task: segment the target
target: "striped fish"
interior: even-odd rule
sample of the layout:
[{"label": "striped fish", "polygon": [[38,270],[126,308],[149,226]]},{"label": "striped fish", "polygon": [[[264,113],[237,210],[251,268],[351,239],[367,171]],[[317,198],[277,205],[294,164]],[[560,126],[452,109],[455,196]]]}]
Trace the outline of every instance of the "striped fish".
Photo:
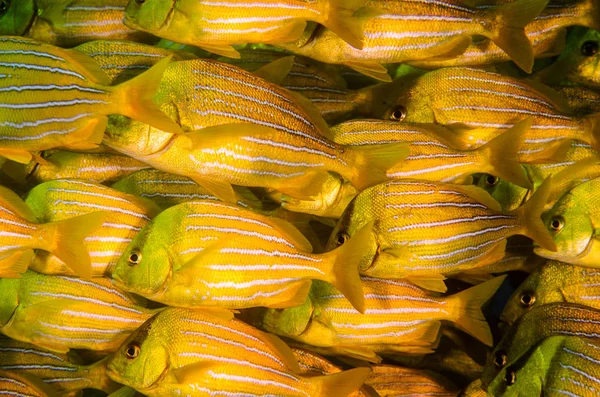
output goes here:
[{"label": "striped fish", "polygon": [[97,147],[102,140],[108,114],[124,114],[168,131],[179,133],[181,128],[160,111],[151,99],[161,79],[162,74],[169,61],[167,58],[137,78],[118,86],[112,87],[107,86],[107,78],[88,57],[74,50],[67,50],[19,37],[0,37],[0,107],[0,155],[22,162],[28,162],[31,156],[28,152],[61,147],[80,149]]},{"label": "striped fish", "polygon": [[109,78],[111,85],[120,84],[144,72],[166,57],[171,56],[174,61],[196,58],[193,54],[182,51],[174,51],[149,45],[127,41],[111,40],[97,40],[84,43],[75,48],[76,50],[84,53],[90,57]]},{"label": "striped fish", "polygon": [[458,393],[458,387],[443,376],[434,372],[401,367],[389,365],[376,365],[372,367],[372,373],[365,383],[371,387],[381,396],[399,396],[444,397],[456,397]]},{"label": "striped fish", "polygon": [[63,47],[72,47],[85,42],[98,39],[111,40],[152,41],[152,36],[144,32],[135,30],[123,25],[124,13],[128,0],[67,0],[63,1],[38,2],[38,16],[27,31],[27,36],[37,40]]},{"label": "striped fish", "polygon": [[482,388],[480,379],[475,379],[462,391],[460,395],[464,397],[487,397],[488,393],[484,390]]},{"label": "striped fish", "polygon": [[[140,3],[131,0],[125,12],[125,24],[130,27],[151,33],[157,36],[185,44],[193,45],[220,55],[239,58],[239,54],[230,44],[259,43],[287,43],[298,39],[303,33],[309,20],[325,25],[340,38],[354,48],[362,48],[363,41],[362,26],[369,14],[359,18],[353,16],[354,12],[365,4],[367,0],[318,0],[314,1],[290,0],[282,3],[274,0],[248,0],[244,1],[228,0],[217,1],[209,0],[181,0],[176,3],[166,4],[158,0],[150,0]],[[196,18],[190,23],[189,15],[202,15],[202,18]]]},{"label": "striped fish", "polygon": [[389,179],[414,178],[444,182],[462,183],[471,181],[471,174],[485,172],[505,178],[520,186],[532,187],[519,163],[518,151],[523,137],[530,125],[529,120],[524,121],[477,149],[465,151],[454,149],[452,139],[454,134],[444,127],[433,124],[424,125],[420,124],[398,123],[394,121],[368,120],[353,120],[338,125],[331,129],[334,136],[334,141],[343,145],[356,146],[375,145],[404,142],[409,144],[409,154],[404,161],[388,171]]},{"label": "striped fish", "polygon": [[120,291],[106,278],[95,278],[93,282],[73,277],[44,275],[28,270],[20,280],[10,279],[0,279],[0,283],[4,298],[0,311],[2,323],[0,331],[5,335],[16,340],[34,344],[42,348],[55,352],[66,352],[70,349],[85,349],[97,351],[115,351],[125,339],[145,321],[161,309],[150,310],[144,307],[142,301]]},{"label": "striped fish", "polygon": [[[129,194],[151,200],[157,204],[160,208],[165,209],[185,202],[199,200],[211,200],[218,201],[219,199],[187,177],[172,174],[153,169],[146,169],[130,174],[111,186],[112,188]],[[234,190],[238,196],[237,205],[242,207],[261,208],[262,204],[256,196],[248,189],[237,185]]]},{"label": "striped fish", "polygon": [[377,241],[364,255],[361,265],[361,273],[372,277],[391,278],[408,278],[425,287],[431,282],[439,281],[443,275],[454,274],[496,262],[504,257],[506,238],[515,235],[525,235],[534,239],[549,250],[556,248],[541,218],[541,212],[551,186],[549,181],[523,206],[511,212],[501,211],[498,203],[482,190],[476,187],[407,179],[393,181],[370,188],[359,194],[348,207],[343,217],[339,220],[328,244],[329,249],[341,243],[369,222],[374,221]]},{"label": "striped fish", "polygon": [[34,345],[3,337],[0,341],[0,370],[17,371],[32,375],[39,378],[45,383],[57,389],[63,393],[75,393],[86,388],[96,389],[109,393],[117,389],[118,385],[109,379],[106,373],[107,359],[102,360],[90,365],[79,365],[69,355],[47,351]]},{"label": "striped fish", "polygon": [[35,0],[22,0],[20,1],[8,1],[3,3],[5,8],[1,14],[0,12],[0,36],[19,36],[24,35],[34,19],[37,11],[36,7]]},{"label": "striped fish", "polygon": [[90,255],[82,243],[84,239],[102,225],[107,214],[105,212],[97,211],[79,217],[67,216],[58,221],[50,223],[41,223],[34,213],[15,193],[0,185],[0,277],[12,277],[26,270],[32,255],[22,253],[34,249],[49,252],[69,264],[74,272],[83,277],[91,277]]},{"label": "striped fish", "polygon": [[183,395],[195,396],[222,395],[310,397],[347,396],[362,385],[371,371],[366,368],[360,368],[326,376],[306,377],[302,375],[292,352],[286,344],[276,337],[262,332],[234,318],[231,312],[204,311],[169,308],[147,322],[125,342],[119,351],[108,363],[108,375],[119,383],[132,387],[148,396]]},{"label": "striped fish", "polygon": [[594,113],[600,113],[600,91],[597,89],[589,88],[583,85],[567,86],[554,86],[553,84],[552,88],[564,96],[575,115],[584,116]]},{"label": "striped fish", "polygon": [[[137,234],[160,210],[152,203],[98,184],[77,180],[70,180],[60,179],[43,183],[38,185],[27,194],[26,202],[32,209],[38,219],[43,222],[55,222],[95,212],[102,211],[105,215],[101,226],[90,232],[84,240],[84,249],[90,254],[92,275],[96,276],[109,275],[112,269],[129,244]],[[72,269],[75,265],[49,253],[37,253],[29,268],[42,273],[51,274],[73,275]]]},{"label": "striped fish", "polygon": [[174,116],[188,133],[174,136],[150,129],[140,123],[125,123],[115,120],[109,124],[104,144],[118,151],[151,165],[157,169],[191,178],[211,193],[228,202],[236,203],[231,185],[271,188],[296,199],[308,199],[319,194],[321,186],[329,176],[329,171],[338,173],[349,181],[359,190],[387,179],[386,171],[404,157],[406,151],[403,144],[389,145],[373,148],[350,148],[336,144],[323,135],[328,133],[328,128],[318,112],[308,111],[302,105],[306,100],[300,100],[287,91],[238,68],[213,61],[199,59],[172,63],[165,73],[164,81],[157,95],[165,111]]},{"label": "striped fish", "polygon": [[[594,0],[551,0],[543,11],[529,24],[525,28],[525,32],[532,45],[534,57],[538,58],[558,55],[563,49],[565,40],[565,28],[576,25],[598,29],[600,25],[600,10]],[[510,57],[497,45],[491,39],[472,43],[464,53],[452,59],[442,60],[410,62],[412,65],[428,69],[434,69],[453,66],[474,66],[485,65],[509,61]],[[492,4],[507,3],[503,2],[492,2]]]},{"label": "striped fish", "polygon": [[[362,277],[366,311],[362,314],[357,312],[335,288],[321,283],[315,283],[310,296],[310,303],[283,311],[269,310],[262,323],[266,330],[307,344],[334,348],[340,355],[347,351],[355,354],[362,351],[365,359],[370,358],[377,353],[402,352],[405,345],[426,345],[436,340],[439,329],[439,321],[449,321],[488,345],[492,345],[492,335],[480,308],[496,291],[505,277],[500,277],[451,296],[442,297],[438,294],[426,291],[405,280],[385,280],[368,277]],[[306,306],[312,306],[312,311],[307,311]]]},{"label": "striped fish", "polygon": [[489,8],[476,8],[456,0],[435,1],[431,0],[408,1],[388,0],[371,0],[366,3],[368,7],[379,9],[383,13],[365,23],[364,34],[365,38],[362,50],[351,47],[327,30],[323,29],[314,34],[309,42],[301,46],[296,43],[292,43],[278,46],[300,55],[311,57],[322,62],[342,64],[369,76],[384,81],[391,81],[387,71],[380,63],[401,63],[432,58],[453,58],[463,53],[472,42],[471,36],[484,36],[490,38],[518,65],[527,72],[531,72],[534,59],[532,46],[523,29],[543,10],[548,0],[519,0],[509,4],[499,5]]},{"label": "striped fish", "polygon": [[37,378],[18,372],[0,370],[0,395],[3,395],[13,397],[54,397],[58,396],[57,391],[46,385]]},{"label": "striped fish", "polygon": [[596,345],[600,340],[600,311],[581,305],[566,303],[557,303],[536,307],[519,318],[515,323],[505,334],[488,358],[481,379],[484,390],[503,368],[508,367],[523,357],[531,347],[537,344],[546,338],[553,336],[574,336],[586,339]]},{"label": "striped fish", "polygon": [[324,254],[311,254],[312,246],[294,226],[283,220],[267,216],[229,204],[206,200],[189,202],[166,209],[154,219],[134,238],[117,263],[112,274],[114,282],[121,288],[159,302],[178,307],[197,307],[212,306],[232,309],[262,306],[280,308],[302,304],[306,299],[312,280],[322,280],[336,284],[358,310],[365,308],[358,273],[358,264],[364,247],[370,245],[369,227],[343,247]]},{"label": "striped fish", "polygon": [[515,291],[507,303],[501,315],[501,320],[511,325],[521,316],[533,308],[547,304],[562,302],[576,303],[600,310],[600,272],[596,269],[585,268],[556,261],[549,260],[532,272]]}]

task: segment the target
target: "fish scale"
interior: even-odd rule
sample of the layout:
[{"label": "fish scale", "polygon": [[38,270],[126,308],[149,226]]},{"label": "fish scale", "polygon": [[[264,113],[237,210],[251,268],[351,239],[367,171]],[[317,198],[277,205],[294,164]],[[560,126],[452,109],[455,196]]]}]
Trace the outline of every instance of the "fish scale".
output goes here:
[{"label": "fish scale", "polygon": [[51,397],[56,395],[56,390],[44,384],[37,378],[21,373],[10,371],[0,370],[0,393],[13,397]]}]

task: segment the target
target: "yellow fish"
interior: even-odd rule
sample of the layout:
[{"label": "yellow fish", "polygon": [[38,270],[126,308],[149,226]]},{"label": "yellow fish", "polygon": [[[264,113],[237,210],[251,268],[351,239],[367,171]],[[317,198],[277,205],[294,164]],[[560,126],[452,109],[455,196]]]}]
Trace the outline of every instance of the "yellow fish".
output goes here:
[{"label": "yellow fish", "polygon": [[195,396],[218,395],[279,395],[288,397],[343,397],[358,389],[371,372],[369,368],[358,368],[331,375],[311,377],[303,376],[294,355],[287,345],[275,336],[260,331],[240,321],[233,319],[233,313],[169,308],[147,322],[125,342],[108,364],[108,373],[113,380],[136,389],[148,396],[183,395]]},{"label": "yellow fish", "polygon": [[101,226],[105,219],[107,214],[99,211],[76,217],[68,216],[56,222],[42,224],[27,205],[14,193],[6,188],[0,186],[0,235],[2,239],[0,243],[0,276],[15,276],[15,273],[22,273],[27,269],[31,255],[22,252],[34,249],[50,252],[71,266],[73,271],[82,276],[87,277],[91,275],[90,256],[86,248],[82,243],[85,238]]},{"label": "yellow fish", "polygon": [[548,0],[520,0],[507,4],[495,5],[487,8],[470,6],[458,0],[430,1],[371,0],[366,3],[367,7],[381,10],[381,14],[365,23],[364,32],[365,39],[363,49],[356,49],[340,40],[327,29],[317,29],[308,42],[277,45],[297,54],[310,57],[326,63],[339,63],[379,80],[391,81],[387,71],[380,63],[404,63],[408,61],[442,58],[453,58],[463,53],[471,43],[473,36],[484,36],[490,38],[524,70],[531,72],[534,59],[531,44],[523,29],[546,7]]},{"label": "yellow fish", "polygon": [[3,370],[0,370],[0,391],[4,394],[10,396],[44,397],[58,397],[58,392],[50,386],[46,385],[38,378],[19,372]]},{"label": "yellow fish", "polygon": [[430,371],[387,365],[373,365],[371,374],[365,383],[373,388],[381,397],[406,396],[411,395],[420,396],[456,397],[458,390],[457,386],[443,376],[434,372]]},{"label": "yellow fish", "polygon": [[[362,27],[364,20],[370,17],[368,13],[360,18],[353,17],[354,12],[365,4],[366,0],[318,0],[309,2],[298,0],[292,0],[284,3],[272,0],[248,0],[244,1],[226,0],[222,1],[202,0],[181,0],[175,3],[166,3],[160,0],[131,0],[125,11],[125,24],[130,27],[151,33],[157,36],[181,43],[193,45],[214,53],[239,59],[239,54],[230,44],[259,43],[283,43],[297,40],[305,30],[307,21],[318,22],[328,27],[340,38],[356,48],[362,48]],[[190,15],[199,16],[190,23]]]},{"label": "yellow fish", "polygon": [[45,349],[58,352],[66,352],[70,349],[84,349],[100,351],[114,351],[136,329],[145,321],[161,309],[148,309],[144,307],[145,302],[120,291],[106,278],[96,278],[92,281],[87,281],[74,277],[44,275],[28,270],[21,279],[0,279],[2,294],[2,302],[0,306],[0,332],[16,340],[34,344]]},{"label": "yellow fish", "polygon": [[75,149],[95,148],[101,143],[106,125],[108,114],[124,114],[171,132],[181,132],[180,127],[158,109],[151,98],[158,86],[163,72],[170,60],[165,59],[150,70],[134,79],[115,87],[107,86],[107,78],[88,57],[74,50],[67,50],[19,37],[0,37],[0,107],[0,155],[21,162],[29,162],[31,156],[29,152],[60,147]]},{"label": "yellow fish", "polygon": [[[60,179],[39,184],[28,193],[26,200],[38,220],[45,222],[58,222],[76,216],[102,211],[105,215],[101,226],[87,234],[83,242],[83,247],[89,254],[91,261],[91,273],[86,273],[86,277],[95,276],[110,275],[111,270],[134,237],[160,210],[154,203],[115,190],[102,185],[79,180],[64,180]],[[30,269],[47,274],[74,275],[71,269],[76,268],[77,264],[69,262],[49,253],[43,252],[36,255],[30,265]]]},{"label": "yellow fish", "polygon": [[294,226],[283,220],[267,216],[229,204],[206,200],[184,203],[165,210],[146,226],[130,243],[113,270],[112,275],[115,285],[155,301],[178,307],[196,307],[213,306],[232,309],[262,306],[278,308],[295,306],[304,303],[313,279],[334,283],[361,312],[365,308],[358,271],[358,264],[365,246],[369,244],[370,227],[366,228],[344,246],[323,254],[312,254],[312,246]]},{"label": "yellow fish", "polygon": [[473,186],[465,186],[436,182],[405,179],[393,181],[370,188],[360,193],[350,205],[336,226],[328,244],[328,249],[342,243],[367,223],[375,221],[374,231],[377,241],[364,254],[361,264],[361,274],[383,278],[409,278],[416,283],[428,288],[429,283],[443,279],[443,275],[454,274],[496,262],[504,257],[507,237],[520,234],[533,238],[549,250],[556,248],[541,218],[541,212],[551,186],[549,179],[523,207],[511,212],[501,211],[498,203],[482,190]]},{"label": "yellow fish", "polygon": [[0,36],[20,36],[24,35],[34,19],[37,11],[35,0],[10,1],[6,0],[2,2],[2,11],[0,11]]},{"label": "yellow fish", "polygon": [[582,116],[600,112],[600,90],[581,85],[567,86],[554,86],[553,84],[552,88],[564,96],[575,115]]}]

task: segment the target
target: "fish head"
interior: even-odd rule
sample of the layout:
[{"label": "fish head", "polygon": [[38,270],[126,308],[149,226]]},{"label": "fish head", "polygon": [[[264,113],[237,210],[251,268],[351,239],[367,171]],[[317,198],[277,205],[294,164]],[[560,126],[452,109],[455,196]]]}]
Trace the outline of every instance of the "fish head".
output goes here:
[{"label": "fish head", "polygon": [[570,35],[566,53],[561,61],[567,63],[567,79],[573,82],[597,88],[600,87],[600,32],[596,30],[590,29],[576,28]]},{"label": "fish head", "polygon": [[535,254],[545,258],[559,260],[569,263],[580,261],[587,256],[593,244],[595,237],[595,229],[585,200],[581,200],[580,196],[571,191],[563,196],[554,206],[551,210],[545,213],[542,218],[548,230],[556,243],[557,251],[553,252],[538,246],[534,248]]},{"label": "fish head", "polygon": [[536,305],[539,305],[538,293],[537,289],[540,285],[541,276],[539,269],[530,274],[527,278],[512,295],[506,305],[501,315],[501,320],[509,325],[511,325],[522,315],[527,312]]},{"label": "fish head", "polygon": [[175,7],[175,0],[168,1],[162,0],[130,0],[125,10],[125,15],[124,24],[133,29],[146,31],[151,33],[155,33],[161,30],[167,23]]},{"label": "fish head", "polygon": [[0,36],[19,36],[24,35],[31,26],[35,18],[36,9],[34,0],[0,0]]},{"label": "fish head", "polygon": [[119,152],[133,157],[153,154],[164,148],[173,137],[173,134],[167,133],[150,126],[148,124],[120,115],[110,115],[103,143],[113,149]]},{"label": "fish head", "polygon": [[359,110],[362,116],[371,118],[389,120],[399,122],[434,122],[435,117],[433,111],[422,98],[413,94],[414,86],[418,80],[416,74],[399,77],[388,83],[381,83],[367,88],[363,90],[366,97],[364,108]]},{"label": "fish head", "polygon": [[[5,326],[10,320],[19,304],[19,288],[21,279],[15,278],[0,278],[0,327]],[[3,259],[1,255],[0,259]]]},{"label": "fish head", "polygon": [[166,338],[158,332],[153,332],[153,327],[156,323],[157,315],[148,320],[122,344],[118,351],[112,355],[107,364],[107,373],[110,378],[115,381],[138,390],[144,390],[149,389],[158,384],[166,375],[171,367]]},{"label": "fish head", "polygon": [[496,176],[488,174],[483,174],[479,179],[477,185],[487,191],[501,206],[503,211],[510,211],[516,209],[522,204],[529,193],[529,190],[520,186],[516,185]]},{"label": "fish head", "polygon": [[315,307],[312,299],[309,294],[309,298],[302,305],[284,309],[267,309],[262,320],[262,327],[268,332],[287,337],[294,338],[298,337],[307,330],[312,318]]}]

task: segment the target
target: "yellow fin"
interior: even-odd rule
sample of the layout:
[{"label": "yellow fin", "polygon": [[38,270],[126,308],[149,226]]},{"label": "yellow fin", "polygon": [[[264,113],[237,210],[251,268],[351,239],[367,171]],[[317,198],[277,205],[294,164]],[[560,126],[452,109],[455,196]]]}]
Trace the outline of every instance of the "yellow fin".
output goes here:
[{"label": "yellow fin", "polygon": [[529,131],[532,123],[531,118],[524,119],[476,150],[481,153],[481,158],[489,164],[489,173],[502,178],[510,182],[525,188],[530,189],[534,188],[532,184],[519,161],[519,150],[523,142],[525,134]]},{"label": "yellow fin", "polygon": [[532,156],[528,155],[528,157],[524,160],[522,160],[522,163],[527,164],[551,164],[560,162],[564,160],[568,153],[571,148],[571,141],[564,139],[566,140],[558,141],[546,146],[542,151],[536,153]]},{"label": "yellow fin", "polygon": [[548,176],[527,202],[520,207],[514,210],[513,213],[518,216],[522,223],[522,232],[528,237],[534,240],[537,244],[546,249],[551,251],[556,252],[557,248],[556,244],[541,218],[544,208],[552,191],[552,176]]},{"label": "yellow fin", "polygon": [[3,259],[0,259],[0,278],[20,278],[22,273],[23,273],[27,270],[32,259],[34,255],[34,250],[28,250],[16,252]]},{"label": "yellow fin", "polygon": [[204,43],[198,46],[202,49],[211,53],[213,53],[218,55],[235,59],[240,59],[241,57],[240,53],[236,49],[230,45],[224,45],[226,44],[221,45]]},{"label": "yellow fin", "polygon": [[347,43],[353,47],[360,50],[363,48],[363,42],[364,38],[363,34],[364,24],[370,19],[376,15],[374,14],[360,13],[360,16],[356,17],[355,12],[366,4],[366,0],[329,0],[322,3],[326,9],[324,16],[324,20],[320,22],[326,27],[333,32]]},{"label": "yellow fin", "polygon": [[149,69],[141,74],[113,88],[111,96],[113,99],[114,113],[126,116],[150,125],[163,131],[175,134],[183,133],[181,127],[174,121],[164,113],[154,101],[153,98],[160,85],[163,74],[173,58],[169,56],[164,58]]},{"label": "yellow fin", "polygon": [[281,185],[276,187],[276,190],[284,194],[281,199],[284,203],[286,200],[285,195],[298,200],[311,201],[320,194],[323,187],[330,177],[330,174],[326,171],[308,171],[303,175],[286,181],[286,185]]},{"label": "yellow fin", "polygon": [[83,68],[82,74],[89,78],[94,82],[105,86],[109,86],[111,84],[111,80],[109,78],[99,66],[91,57],[84,53],[71,48],[70,50],[64,50],[68,55],[74,63],[78,64]]},{"label": "yellow fin", "polygon": [[356,162],[352,170],[352,175],[344,176],[349,179],[352,184],[357,190],[361,191],[367,188],[389,180],[388,171],[405,159],[408,155],[410,145],[406,143],[393,143],[382,145],[370,145],[349,147],[346,149],[354,151],[360,160]]},{"label": "yellow fin", "polygon": [[406,277],[406,279],[417,286],[430,291],[437,292],[445,293],[447,291],[447,287],[444,281],[446,277],[440,274],[432,274],[425,276],[410,276]]},{"label": "yellow fin", "polygon": [[6,187],[0,186],[0,205],[13,212],[18,216],[23,219],[33,223],[37,223],[37,220],[33,212],[21,198],[15,193]]},{"label": "yellow fin", "polygon": [[273,226],[285,235],[288,240],[299,250],[310,254],[313,250],[312,244],[308,240],[294,225],[287,221],[280,218],[269,217],[269,222],[273,224]]},{"label": "yellow fin", "polygon": [[285,342],[275,335],[260,331],[261,335],[261,340],[267,344],[270,348],[283,362],[289,369],[296,373],[302,373],[296,358],[289,346]]},{"label": "yellow fin", "polygon": [[138,207],[143,210],[148,217],[152,218],[159,214],[161,210],[157,204],[153,201],[149,199],[142,197],[135,196],[131,194],[125,194],[125,198],[132,203]]},{"label": "yellow fin", "polygon": [[276,60],[271,62],[264,66],[252,72],[254,74],[273,84],[281,85],[282,82],[289,73],[293,67],[295,56],[288,56]]},{"label": "yellow fin", "polygon": [[176,379],[179,384],[193,384],[197,383],[201,380],[208,370],[212,369],[219,366],[224,365],[216,361],[204,360],[191,364],[178,368],[171,370]]},{"label": "yellow fin", "polygon": [[133,397],[135,396],[137,392],[135,389],[125,386],[124,386],[108,395],[108,397]]},{"label": "yellow fin", "polygon": [[501,207],[499,203],[486,191],[478,186],[472,185],[468,185],[462,186],[456,186],[456,190],[460,190],[472,198],[485,205],[491,209],[495,211],[500,211]]},{"label": "yellow fin", "polygon": [[298,282],[290,286],[286,291],[287,299],[265,306],[267,307],[277,309],[287,308],[300,306],[305,303],[311,288],[312,284],[312,280],[307,280]]},{"label": "yellow fin", "polygon": [[391,82],[392,80],[386,68],[377,62],[373,62],[345,61],[343,64],[352,69],[358,72],[375,79],[380,81],[387,82]]},{"label": "yellow fin", "polygon": [[222,308],[214,307],[207,307],[199,309],[194,309],[208,315],[219,318],[223,320],[229,321],[234,319],[234,313],[237,311],[234,311]]},{"label": "yellow fin", "polygon": [[532,80],[528,80],[524,82],[534,90],[544,95],[545,99],[552,103],[553,106],[562,113],[566,115],[572,115],[572,109],[566,97],[554,89],[542,83]]},{"label": "yellow fin", "polygon": [[577,180],[585,178],[589,171],[590,167],[597,165],[600,161],[600,155],[594,153],[594,155],[578,161],[552,176],[552,187],[550,197],[555,197],[559,194],[565,193],[570,186]]},{"label": "yellow fin", "polygon": [[8,149],[0,148],[0,156],[18,163],[25,164],[29,164],[33,157],[31,153],[27,151],[23,150],[13,149]]},{"label": "yellow fin", "polygon": [[361,368],[356,368],[329,375],[313,377],[308,378],[311,383],[315,385],[315,390],[320,390],[316,395],[331,397],[346,397],[360,388],[371,374],[371,369],[363,367]]},{"label": "yellow fin", "polygon": [[451,319],[457,327],[463,330],[488,346],[493,346],[493,338],[487,321],[482,311],[482,306],[492,298],[507,276],[504,275],[467,289],[459,293],[453,295],[445,299],[452,313],[453,318]]},{"label": "yellow fin", "polygon": [[82,138],[82,141],[72,143],[65,145],[65,148],[75,150],[80,150],[95,149],[102,143],[108,122],[108,117],[103,116],[90,120],[86,126],[77,131],[78,138]]},{"label": "yellow fin", "polygon": [[[446,41],[430,49],[430,56],[412,63],[416,65],[420,65],[424,63],[435,61],[435,62],[453,59],[461,55],[466,51],[473,41],[471,36],[459,36]],[[411,64],[411,61],[406,63]]]},{"label": "yellow fin", "polygon": [[380,363],[382,360],[382,358],[376,354],[373,350],[367,347],[355,346],[336,346],[335,350],[343,355],[362,360],[373,363]]},{"label": "yellow fin", "polygon": [[224,202],[232,204],[237,204],[238,198],[231,184],[227,182],[211,179],[202,179],[201,177],[187,176],[199,185],[205,189],[211,194],[215,196]]},{"label": "yellow fin", "polygon": [[52,253],[62,261],[69,267],[80,277],[89,280],[92,276],[91,260],[88,251],[84,244],[84,239],[91,233],[102,225],[107,214],[106,212],[94,212],[91,213],[43,225],[42,227],[50,232],[47,233],[52,237],[53,241],[46,241],[46,247],[43,248]]},{"label": "yellow fin", "polygon": [[320,112],[312,102],[307,98],[300,93],[288,90],[288,92],[298,103],[307,114],[310,120],[317,128],[320,133],[329,140],[333,141],[333,135],[330,131],[329,127],[327,123],[322,116]]}]

